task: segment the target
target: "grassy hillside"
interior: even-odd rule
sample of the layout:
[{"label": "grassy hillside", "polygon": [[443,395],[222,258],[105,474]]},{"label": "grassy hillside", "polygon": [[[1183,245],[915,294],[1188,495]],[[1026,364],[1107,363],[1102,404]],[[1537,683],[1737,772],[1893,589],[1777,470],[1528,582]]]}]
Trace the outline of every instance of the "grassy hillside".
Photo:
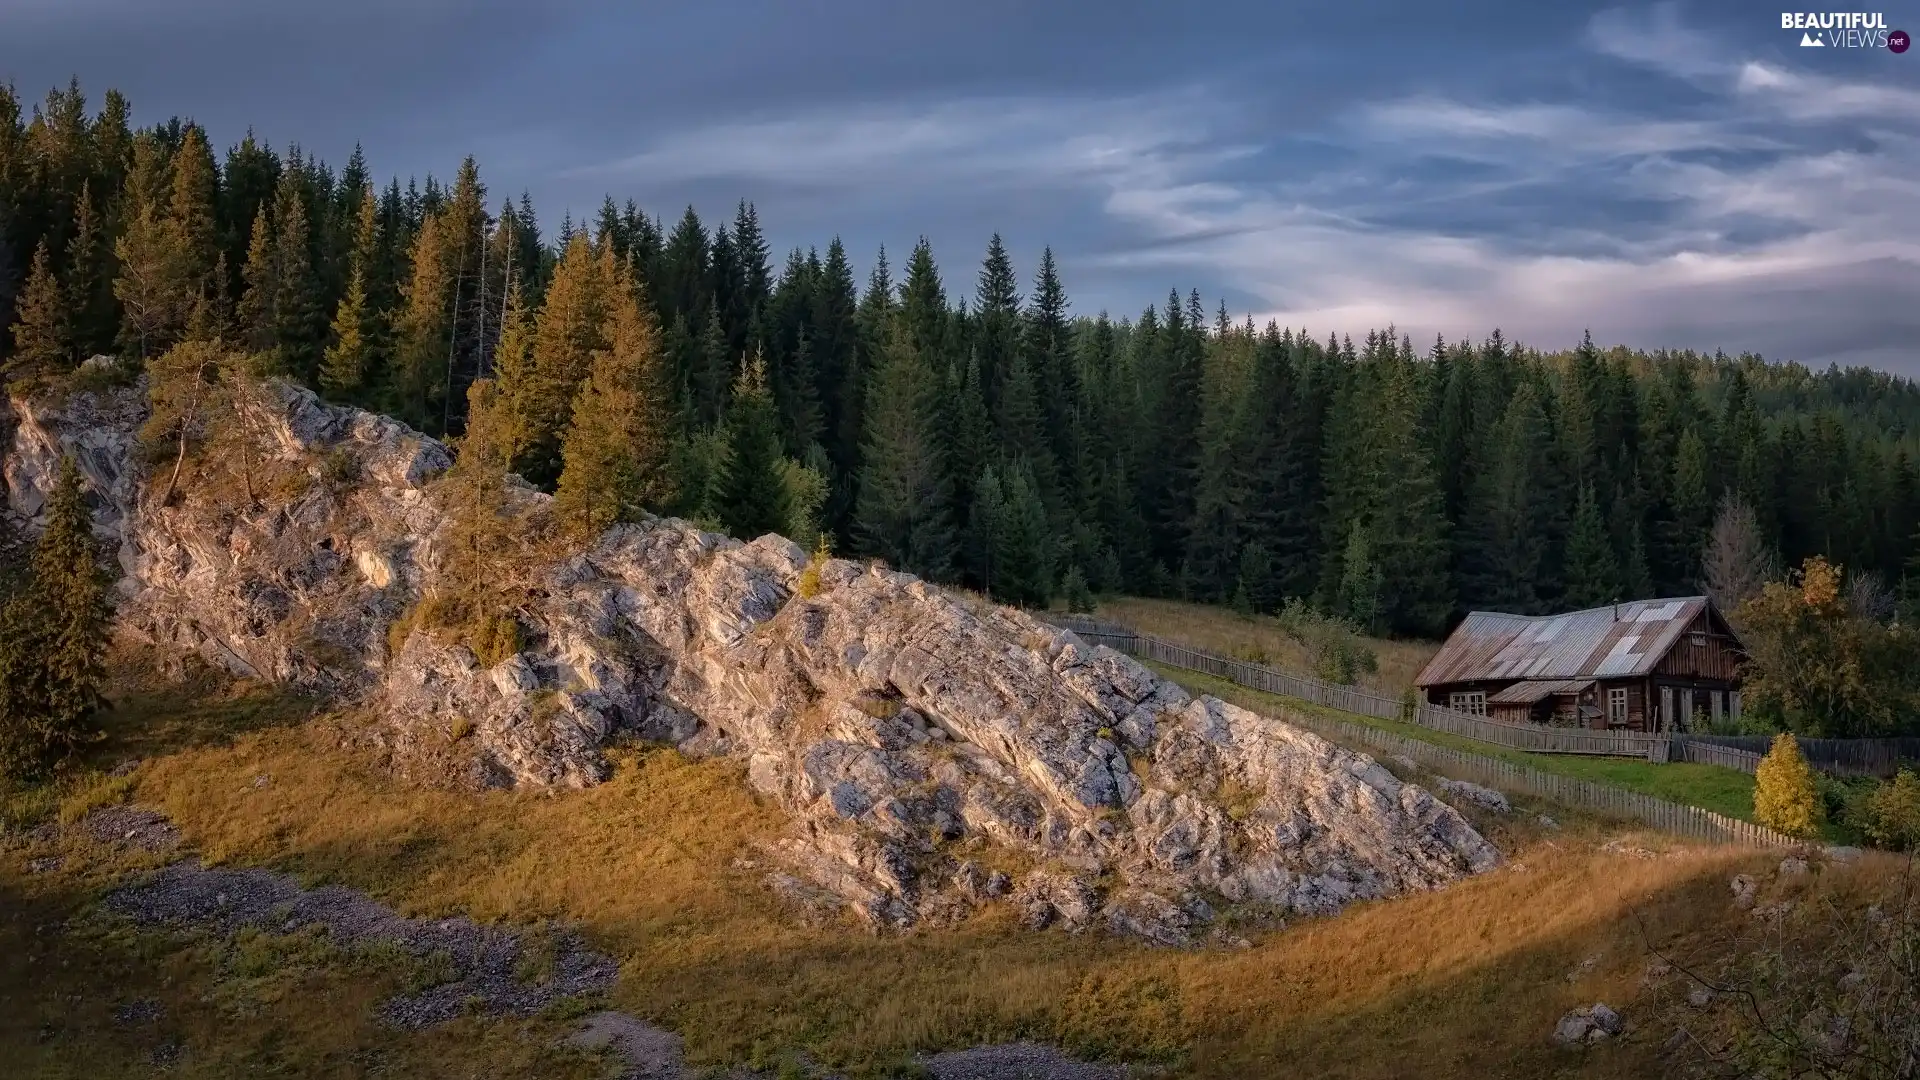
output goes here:
[{"label": "grassy hillside", "polygon": [[[1146,634],[1232,656],[1264,656],[1266,666],[1311,676],[1312,666],[1303,647],[1285,635],[1276,619],[1264,616],[1244,616],[1221,607],[1168,600],[1117,596],[1100,602],[1095,616],[1121,623]],[[1379,658],[1379,672],[1362,677],[1361,684],[1395,697],[1403,693],[1439,647],[1437,642],[1363,639]]]},{"label": "grassy hillside", "polygon": [[[525,1019],[467,1019],[421,1034],[400,1034],[373,1021],[372,1004],[415,975],[391,958],[345,954],[319,941],[261,935],[235,941],[137,931],[103,916],[94,904],[114,883],[157,863],[157,856],[117,851],[58,823],[123,797],[165,811],[204,858],[360,888],[410,915],[467,912],[482,920],[573,925],[622,964],[610,1004],[681,1032],[693,1063],[774,1066],[795,1049],[859,1075],[910,1075],[903,1063],[914,1051],[1025,1037],[1058,1042],[1082,1054],[1154,1059],[1192,1077],[1303,1075],[1356,1078],[1440,1077],[1657,1075],[1665,1005],[1641,981],[1650,941],[1699,951],[1725,948],[1729,873],[1767,868],[1765,855],[1679,848],[1666,858],[1638,858],[1597,850],[1613,834],[1577,819],[1549,833],[1526,817],[1479,820],[1513,865],[1441,892],[1355,907],[1339,918],[1234,927],[1252,946],[1161,951],[1102,935],[1023,932],[996,911],[955,927],[879,935],[841,915],[800,911],[766,887],[766,843],[782,835],[783,815],[749,796],[737,762],[687,760],[666,749],[622,750],[611,782],[587,791],[462,793],[404,787],[383,775],[377,755],[354,749],[354,717],[298,722],[305,709],[260,691],[199,689],[123,693],[99,765],[137,751],[145,761],[125,779],[93,777],[4,803],[10,824],[0,847],[0,1055],[19,1076],[138,1075],[177,1046],[176,1076],[609,1076],[607,1064],[553,1045],[584,1005]],[[1604,999],[1648,1030],[1584,1054],[1555,1047],[1548,1037],[1559,1014]],[[157,1022],[116,1020],[115,1008],[144,997],[161,1003]]]}]

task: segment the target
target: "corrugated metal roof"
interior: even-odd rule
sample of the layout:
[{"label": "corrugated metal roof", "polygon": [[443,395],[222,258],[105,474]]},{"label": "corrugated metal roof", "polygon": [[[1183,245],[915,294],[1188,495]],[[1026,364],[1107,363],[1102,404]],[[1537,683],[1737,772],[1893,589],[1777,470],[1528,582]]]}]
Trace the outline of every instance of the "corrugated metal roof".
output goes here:
[{"label": "corrugated metal roof", "polygon": [[1593,680],[1548,680],[1544,681],[1522,681],[1488,696],[1488,704],[1532,704],[1553,695],[1579,693],[1593,685]]},{"label": "corrugated metal roof", "polygon": [[1705,596],[1631,602],[1558,615],[1530,617],[1488,612],[1470,613],[1415,679],[1418,686],[1497,680],[1556,680],[1637,677],[1647,674],[1686,629],[1709,605]]}]

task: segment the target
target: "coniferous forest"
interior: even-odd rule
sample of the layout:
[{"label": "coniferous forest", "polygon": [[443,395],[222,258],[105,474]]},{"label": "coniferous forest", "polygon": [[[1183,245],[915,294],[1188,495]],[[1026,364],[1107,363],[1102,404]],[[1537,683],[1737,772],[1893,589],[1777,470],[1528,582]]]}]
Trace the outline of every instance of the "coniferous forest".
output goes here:
[{"label": "coniferous forest", "polygon": [[1533,612],[1702,589],[1703,553],[1721,507],[1742,506],[1775,566],[1821,553],[1885,596],[1913,599],[1920,504],[1920,389],[1886,374],[1715,355],[1596,347],[1548,353],[1505,339],[1411,341],[1390,326],[1353,337],[1252,322],[1177,289],[1132,313],[1077,311],[1053,254],[1016,269],[998,237],[942,270],[929,244],[864,254],[864,281],[840,241],[774,254],[751,201],[716,219],[608,199],[592,219],[542,224],[530,197],[490,192],[472,158],[445,180],[379,180],[358,150],[338,170],[295,145],[279,151],[252,136],[222,150],[189,121],[137,129],[117,92],[94,111],[76,83],[33,104],[0,86],[0,327],[0,374],[24,387],[67,378],[96,353],[149,365],[183,342],[221,340],[331,400],[382,410],[432,435],[462,438],[475,401],[489,410],[488,445],[512,468],[600,523],[624,512],[606,492],[748,536],[772,530],[1025,605],[1107,591],[1174,596],[1270,612],[1296,596],[1385,634],[1435,636],[1469,608]]}]

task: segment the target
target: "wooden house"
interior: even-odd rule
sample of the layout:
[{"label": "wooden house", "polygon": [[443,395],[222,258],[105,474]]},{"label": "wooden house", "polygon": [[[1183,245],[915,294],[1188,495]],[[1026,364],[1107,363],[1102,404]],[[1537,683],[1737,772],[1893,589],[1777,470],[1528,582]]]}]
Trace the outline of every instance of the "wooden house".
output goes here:
[{"label": "wooden house", "polygon": [[1524,616],[1487,612],[1471,612],[1414,681],[1429,703],[1495,719],[1592,728],[1652,731],[1702,731],[1711,721],[1739,715],[1739,642],[1723,616],[1705,596],[1632,602],[1550,616]]}]

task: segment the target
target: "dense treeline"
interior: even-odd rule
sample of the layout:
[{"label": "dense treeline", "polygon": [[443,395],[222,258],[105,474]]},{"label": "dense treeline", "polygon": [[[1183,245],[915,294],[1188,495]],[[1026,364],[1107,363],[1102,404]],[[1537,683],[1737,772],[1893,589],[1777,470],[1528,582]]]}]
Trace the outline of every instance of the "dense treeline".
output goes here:
[{"label": "dense treeline", "polygon": [[1388,327],[1354,340],[1235,320],[1178,291],[1129,319],[1075,314],[1051,252],[1024,281],[996,236],[960,299],[923,238],[900,267],[880,251],[862,286],[842,245],[790,253],[777,271],[752,204],[711,225],[689,208],[673,223],[609,198],[591,222],[564,221],[549,241],[526,194],[495,203],[470,158],[448,183],[377,183],[358,150],[338,172],[296,146],[279,153],[250,135],[221,156],[191,122],[134,129],[126,99],[112,92],[93,114],[76,84],[29,109],[0,88],[0,326],[0,371],[13,383],[59,378],[98,352],[146,364],[183,340],[221,339],[335,400],[383,409],[432,434],[461,437],[474,399],[498,422],[486,440],[501,460],[597,521],[618,519],[631,503],[703,519],[743,534],[775,528],[1020,603],[1095,590],[1175,595],[1269,611],[1302,596],[1381,632],[1435,635],[1469,607],[1529,612],[1700,589],[1702,551],[1724,494],[1751,505],[1764,540],[1788,566],[1815,552],[1894,588],[1912,565],[1920,506],[1913,453],[1920,389],[1880,373],[1593,346],[1547,355],[1502,338],[1417,345]]}]

